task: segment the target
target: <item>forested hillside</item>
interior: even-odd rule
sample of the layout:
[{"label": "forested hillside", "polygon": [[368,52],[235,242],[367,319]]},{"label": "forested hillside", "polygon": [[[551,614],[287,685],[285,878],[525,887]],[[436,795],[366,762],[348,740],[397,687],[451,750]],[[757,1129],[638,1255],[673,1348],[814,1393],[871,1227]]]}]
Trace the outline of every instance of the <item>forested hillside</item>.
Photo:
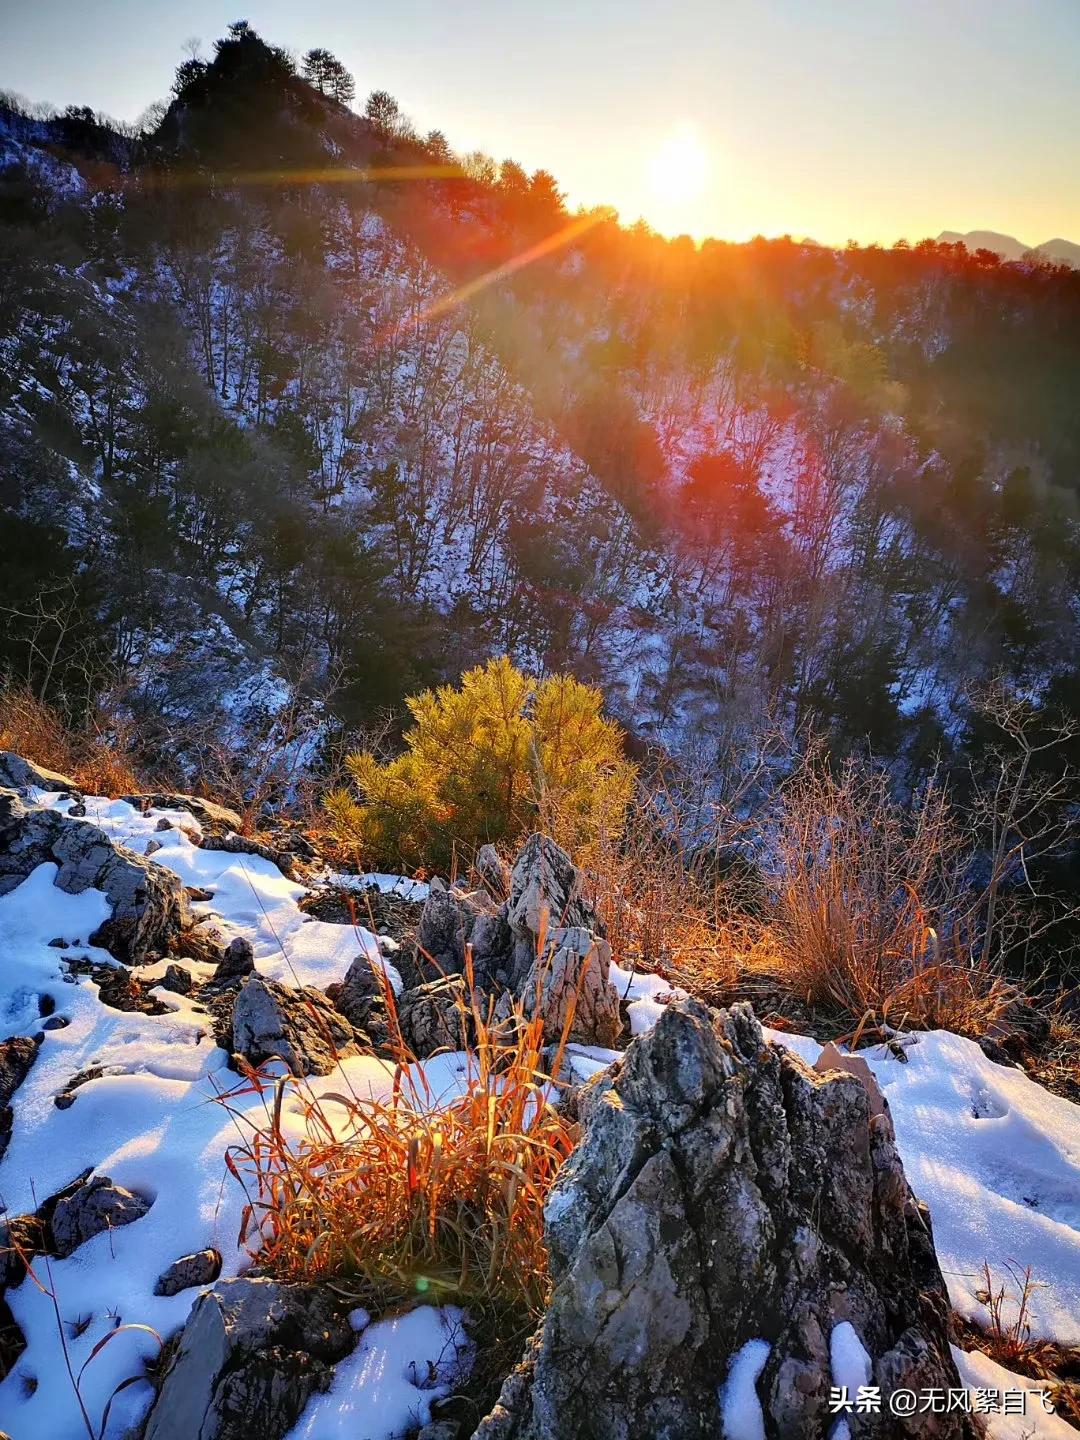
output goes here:
[{"label": "forested hillside", "polygon": [[811,721],[841,750],[867,743],[914,779],[940,750],[959,756],[973,738],[965,699],[972,686],[1002,672],[1025,694],[1080,709],[1075,620],[1080,561],[1080,272],[935,242],[835,251],[788,240],[694,244],[619,225],[612,213],[567,214],[555,177],[481,155],[455,157],[438,132],[421,139],[385,93],[354,114],[348,75],[295,62],[238,23],[212,58],[181,64],[169,103],[127,130],[78,109],[48,119],[13,101],[0,111],[0,514],[0,666],[80,724],[95,710],[136,722],[142,750],[194,770],[211,750],[317,768],[338,732],[368,725],[414,690],[501,652],[541,674],[565,669],[598,686],[632,735],[708,761],[766,721],[792,731]]}]

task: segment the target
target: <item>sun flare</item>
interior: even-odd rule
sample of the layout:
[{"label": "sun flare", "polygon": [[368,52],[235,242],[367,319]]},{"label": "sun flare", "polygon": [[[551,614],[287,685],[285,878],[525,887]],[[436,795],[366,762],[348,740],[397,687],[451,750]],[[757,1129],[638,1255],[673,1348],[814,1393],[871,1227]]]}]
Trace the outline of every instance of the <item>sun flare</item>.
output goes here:
[{"label": "sun flare", "polygon": [[653,152],[649,161],[649,182],[658,223],[665,229],[690,223],[706,187],[709,174],[709,156],[694,126],[684,122],[672,129]]}]

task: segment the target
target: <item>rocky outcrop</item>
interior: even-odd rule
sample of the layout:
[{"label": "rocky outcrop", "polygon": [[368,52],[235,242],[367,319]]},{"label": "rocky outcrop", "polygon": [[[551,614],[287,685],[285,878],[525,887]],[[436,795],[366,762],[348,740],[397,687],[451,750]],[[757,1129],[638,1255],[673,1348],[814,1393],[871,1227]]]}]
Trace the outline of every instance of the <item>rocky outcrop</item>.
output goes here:
[{"label": "rocky outcrop", "polygon": [[282,1284],[263,1277],[226,1280],[196,1299],[147,1420],[145,1440],[280,1440],[293,1428],[310,1396],[330,1383],[333,1365],[351,1351],[356,1337],[329,1291],[309,1286]]},{"label": "rocky outcrop", "polygon": [[241,830],[242,818],[235,810],[212,801],[185,793],[163,792],[152,792],[121,797],[128,803],[145,813],[151,809],[174,810],[183,810],[194,816],[207,831],[224,833]]},{"label": "rocky outcrop", "polygon": [[498,853],[493,845],[485,844],[478,850],[473,867],[479,882],[493,901],[500,905],[509,898],[511,875],[509,866]]},{"label": "rocky outcrop", "polygon": [[398,999],[398,1017],[403,1040],[412,1053],[419,1058],[425,1058],[441,1050],[460,1050],[465,1047],[467,1030],[465,1019],[466,985],[462,977],[456,975],[443,977],[403,992]]},{"label": "rocky outcrop", "polygon": [[596,938],[584,927],[555,930],[547,951],[537,955],[521,986],[522,1006],[527,1015],[541,1014],[544,1022],[544,1040],[556,1044],[564,1037],[570,1041],[609,1048],[615,1045],[623,1027],[618,992],[609,980],[610,948],[606,940]]},{"label": "rocky outcrop", "polygon": [[112,915],[88,940],[107,949],[119,958],[137,964],[163,951],[191,918],[183,882],[175,874],[117,844],[92,823],[70,819],[55,811],[27,803],[11,790],[0,790],[0,895],[13,890],[41,863],[57,864],[56,886],[73,895],[92,888],[104,891],[112,909]]},{"label": "rocky outcrop", "polygon": [[8,788],[24,793],[34,786],[45,791],[59,792],[79,796],[80,788],[72,778],[38,765],[12,752],[0,751],[0,788]]},{"label": "rocky outcrop", "polygon": [[159,1276],[153,1292],[158,1296],[171,1296],[193,1287],[210,1285],[219,1276],[222,1264],[221,1254],[215,1249],[209,1248],[178,1258]]},{"label": "rocky outcrop", "polygon": [[63,1196],[57,1203],[51,1217],[51,1236],[53,1253],[60,1258],[68,1257],[81,1245],[99,1233],[132,1223],[147,1213],[150,1207],[143,1198],[116,1184],[108,1176],[89,1177],[71,1193]]},{"label": "rocky outcrop", "polygon": [[445,976],[463,973],[467,946],[472,954],[474,980],[481,990],[504,991],[498,1012],[507,1018],[516,999],[530,1015],[542,1011],[546,1040],[559,1041],[569,1021],[569,1037],[580,1043],[608,1047],[615,1044],[623,1029],[618,993],[609,980],[610,954],[598,916],[583,896],[582,876],[565,852],[548,837],[537,834],[527,840],[509,870],[491,846],[481,848],[474,869],[482,885],[474,892],[433,883],[417,930],[418,969]]},{"label": "rocky outcrop", "polygon": [[[743,1387],[745,1430],[791,1440],[819,1440],[835,1423],[827,1409],[830,1385],[852,1383],[833,1374],[830,1352],[865,1357],[865,1376],[883,1390],[959,1387],[947,1340],[948,1305],[926,1214],[907,1186],[887,1112],[872,1117],[868,1093],[858,1077],[844,1073],[815,1074],[790,1052],[767,1044],[749,1007],[717,1012],[689,999],[672,1005],[582,1100],[583,1138],[552,1190],[545,1215],[554,1296],[522,1366],[506,1383],[498,1406],[476,1431],[476,1440],[707,1440],[724,1433],[721,1398],[734,1365],[760,1373]],[[852,1435],[974,1437],[978,1432],[970,1415],[923,1413],[913,1417],[849,1416]]]},{"label": "rocky outcrop", "polygon": [[358,1037],[351,1024],[337,1011],[324,993],[313,987],[291,988],[253,975],[244,983],[235,1000],[232,1019],[233,1050],[255,1067],[271,1059],[281,1059],[295,1076],[330,1074],[340,1058],[361,1053]]}]

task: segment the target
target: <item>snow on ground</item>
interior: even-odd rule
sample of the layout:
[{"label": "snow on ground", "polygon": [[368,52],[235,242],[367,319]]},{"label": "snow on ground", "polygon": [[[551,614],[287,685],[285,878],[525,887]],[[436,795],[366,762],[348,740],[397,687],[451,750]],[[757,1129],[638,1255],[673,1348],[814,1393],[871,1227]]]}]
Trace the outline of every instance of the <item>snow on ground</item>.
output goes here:
[{"label": "snow on ground", "polygon": [[[43,864],[17,889],[0,898],[0,953],[4,961],[0,1006],[5,1035],[41,1033],[43,1008],[67,1025],[45,1029],[41,1053],[16,1096],[13,1136],[0,1167],[0,1202],[9,1215],[28,1212],[88,1167],[152,1201],[149,1213],[131,1225],[97,1236],[66,1260],[53,1260],[38,1276],[57,1296],[76,1373],[117,1323],[147,1325],[166,1337],[184,1323],[195,1292],[155,1298],[156,1277],[178,1256],[212,1245],[222,1253],[224,1276],[235,1275],[249,1263],[237,1244],[243,1195],[224,1170],[223,1151],[240,1138],[236,1124],[214,1098],[237,1084],[197,1002],[157,990],[170,1009],[164,1016],[122,1012],[101,1005],[92,979],[71,977],[62,961],[77,956],[112,965],[110,955],[84,942],[110,912],[104,896],[94,890],[70,896],[53,885],[57,867]],[[198,849],[181,829],[156,831],[162,816],[196,836],[199,824],[188,812],[139,812],[123,802],[87,801],[87,819],[139,853],[153,839],[163,844],[153,858],[215,896],[195,909],[212,914],[225,936],[246,935],[254,945],[258,970],[276,979],[322,985],[339,978],[360,950],[378,955],[374,939],[366,931],[309,920],[296,906],[304,891],[262,858]],[[18,1437],[67,1440],[84,1429],[65,1367],[51,1296],[28,1280],[7,1295],[29,1345],[0,1387],[0,1428]],[[156,1354],[157,1340],[143,1330],[120,1333],[88,1364],[81,1383],[82,1398],[96,1425],[114,1388]],[[393,1067],[375,1058],[350,1057],[330,1076],[311,1079],[309,1090],[390,1096]],[[114,1402],[106,1435],[117,1437],[140,1419],[152,1396],[148,1384],[125,1389]],[[435,1098],[461,1084],[461,1059],[441,1056],[427,1078]],[[75,1075],[99,1064],[106,1072],[79,1087],[71,1108],[58,1109],[53,1099]],[[258,1122],[263,1112],[258,1096],[234,1098],[234,1109]],[[286,1105],[286,1125],[301,1134],[301,1097]],[[65,811],[71,802],[43,796]],[[50,945],[54,938],[69,942],[67,951]]]},{"label": "snow on ground", "polygon": [[756,1383],[769,1357],[771,1347],[766,1340],[754,1339],[745,1343],[732,1358],[726,1379],[718,1394],[724,1440],[765,1440],[765,1429],[762,1408],[757,1394]]},{"label": "snow on ground", "polygon": [[464,1328],[464,1313],[453,1305],[438,1309],[426,1305],[369,1326],[366,1311],[357,1311],[350,1317],[362,1334],[355,1351],[337,1366],[330,1390],[313,1398],[287,1440],[391,1440],[414,1430],[431,1419],[431,1403],[450,1394],[456,1379],[471,1369],[473,1348]]},{"label": "snow on ground", "polygon": [[[286,878],[273,863],[258,856],[199,848],[190,837],[202,834],[197,818],[185,811],[151,810],[146,816],[126,802],[86,798],[86,820],[98,826],[114,840],[144,855],[149,844],[159,844],[151,858],[178,874],[186,885],[212,891],[211,900],[193,904],[194,913],[213,916],[226,941],[242,934],[252,942],[259,972],[268,978],[291,984],[309,984],[323,987],[341,978],[353,958],[365,950],[374,959],[381,958],[376,939],[363,928],[317,921],[299,909],[298,903],[307,893],[305,887]],[[70,808],[71,800],[39,792],[38,799],[64,813]],[[400,977],[391,965],[386,967],[396,992],[401,988]],[[166,818],[174,828],[158,832],[157,824]]]},{"label": "snow on ground", "polygon": [[[214,1098],[237,1083],[197,1001],[157,990],[170,1012],[155,1017],[101,1006],[93,980],[68,974],[62,960],[73,955],[114,963],[84,942],[106,916],[106,900],[95,891],[72,897],[54,887],[55,866],[45,864],[0,902],[0,1015],[7,1034],[38,1034],[49,1006],[66,1025],[45,1030],[40,1056],[16,1096],[14,1133],[0,1168],[0,1201],[10,1215],[28,1211],[90,1166],[154,1202],[144,1218],[90,1241],[39,1276],[56,1293],[75,1372],[117,1324],[148,1325],[167,1337],[184,1322],[195,1292],[155,1298],[154,1280],[177,1256],[212,1245],[222,1253],[224,1276],[238,1274],[248,1261],[236,1244],[243,1194],[224,1172],[223,1153],[239,1137],[235,1123]],[[939,1257],[955,1308],[973,1319],[986,1318],[973,1295],[984,1258],[999,1278],[1006,1260],[1030,1267],[1042,1286],[1031,1298],[1033,1334],[1080,1344],[1080,1109],[1044,1091],[1021,1071],[992,1064],[973,1043],[944,1032],[916,1036],[903,1063],[881,1050],[863,1051],[888,1099],[902,1156],[914,1191],[930,1205]],[[154,859],[213,896],[195,904],[225,935],[250,938],[261,973],[293,983],[328,984],[362,951],[378,955],[375,939],[362,929],[310,920],[298,907],[305,891],[260,857],[199,849],[197,820],[185,811],[142,813],[122,801],[89,800],[86,818],[141,854],[155,840]],[[426,1411],[463,1362],[459,1315],[424,1307],[364,1327],[357,1350],[340,1366],[332,1389],[309,1405],[291,1440],[387,1440]],[[66,1373],[52,1299],[29,1281],[7,1297],[29,1346],[0,1387],[0,1430],[58,1440],[81,1433],[82,1424]],[[157,1352],[151,1334],[124,1331],[85,1366],[81,1396],[96,1422],[114,1388]],[[664,980],[612,967],[612,980],[628,1000],[634,1034],[647,1029],[677,993]],[[392,1067],[372,1057],[353,1057],[329,1076],[308,1081],[311,1091],[388,1095]],[[424,1064],[431,1104],[445,1103],[465,1086],[465,1056],[445,1055]],[[114,1440],[140,1419],[152,1394],[140,1383],[120,1393],[112,1407],[106,1440]],[[1010,1389],[1020,1384],[980,1356],[962,1360],[965,1384]],[[593,1047],[573,1046],[570,1060],[581,1079],[598,1072],[617,1055]],[[1033,1400],[1023,1422],[1028,1433],[1064,1440],[1064,1426]],[[99,1064],[105,1073],[81,1085],[71,1108],[58,1110],[52,1099],[74,1075]],[[821,1047],[806,1036],[766,1032],[813,1064]],[[285,1106],[285,1125],[300,1136],[303,1104],[297,1094]],[[1018,1440],[1013,1416],[991,1416],[992,1436]],[[241,1117],[259,1118],[262,1101],[249,1095],[231,1102]],[[402,877],[372,876],[381,890],[402,886]],[[41,800],[65,811],[72,802],[47,794]]]},{"label": "snow on ground", "polygon": [[[1004,1392],[1025,1391],[1022,1414],[1008,1414],[998,1411],[985,1412],[988,1440],[1076,1440],[1077,1431],[1059,1416],[1047,1412],[1041,1397],[1041,1386],[1036,1382],[1011,1372],[980,1352],[964,1352],[954,1345],[952,1351],[961,1380],[977,1398],[979,1391],[984,1390],[1000,1395]],[[994,1402],[1000,1406],[1004,1402],[999,1399]]]},{"label": "snow on ground", "polygon": [[664,1005],[674,999],[684,996],[685,992],[654,974],[624,969],[612,961],[609,971],[609,979],[618,991],[621,999],[628,1001],[627,1007],[632,1033],[636,1035],[645,1032],[653,1026],[659,1018]]},{"label": "snow on ground", "polygon": [[[930,1206],[936,1249],[954,1307],[965,1317],[986,1323],[986,1311],[974,1298],[984,1260],[989,1261],[996,1283],[1006,1280],[1005,1261],[1031,1267],[1033,1279],[1041,1284],[1030,1299],[1032,1335],[1070,1345],[1080,1344],[1080,1107],[1045,1090],[1018,1068],[993,1064],[973,1041],[940,1030],[909,1037],[905,1064],[879,1046],[862,1051],[888,1101],[905,1170],[916,1195]],[[812,1064],[822,1049],[813,1039],[770,1031],[770,1038],[791,1048]]]},{"label": "snow on ground", "polygon": [[329,870],[323,878],[323,883],[330,887],[355,890],[374,890],[384,894],[391,894],[411,902],[423,902],[428,897],[429,889],[428,883],[402,875],[395,875],[373,872],[360,875]]}]

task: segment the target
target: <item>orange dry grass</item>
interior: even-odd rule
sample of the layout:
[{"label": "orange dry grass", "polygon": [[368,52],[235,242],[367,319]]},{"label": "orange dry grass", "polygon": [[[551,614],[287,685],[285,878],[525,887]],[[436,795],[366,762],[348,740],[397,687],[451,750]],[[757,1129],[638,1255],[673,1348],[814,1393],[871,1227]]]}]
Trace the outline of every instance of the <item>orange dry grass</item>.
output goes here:
[{"label": "orange dry grass", "polygon": [[836,774],[812,756],[782,791],[773,821],[768,914],[764,926],[777,968],[795,996],[812,1005],[844,1012],[855,1019],[980,1033],[1003,1005],[1004,988],[992,963],[972,957],[963,876],[967,840],[954,818],[944,789],[931,782],[913,805],[904,808],[892,799],[886,773],[847,765]]},{"label": "orange dry grass", "polygon": [[249,1077],[267,1096],[266,1122],[230,1151],[227,1164],[247,1193],[241,1239],[266,1269],[291,1278],[339,1278],[365,1302],[383,1305],[421,1296],[456,1298],[483,1309],[536,1311],[546,1302],[548,1283],[542,1211],[549,1188],[575,1141],[575,1128],[552,1104],[551,1085],[542,1067],[543,1023],[519,1013],[499,1027],[475,1000],[461,1007],[461,1021],[475,1035],[459,1097],[437,1105],[420,1066],[396,1033],[397,1064],[389,1100],[337,1093],[303,1097],[303,1132],[299,1139],[286,1133],[281,1112],[289,1081]]},{"label": "orange dry grass", "polygon": [[122,736],[106,736],[100,733],[78,733],[70,728],[57,710],[38,699],[25,687],[7,686],[0,689],[0,749],[14,752],[36,764],[70,776],[85,792],[113,797],[145,788],[132,764],[129,748]]}]

